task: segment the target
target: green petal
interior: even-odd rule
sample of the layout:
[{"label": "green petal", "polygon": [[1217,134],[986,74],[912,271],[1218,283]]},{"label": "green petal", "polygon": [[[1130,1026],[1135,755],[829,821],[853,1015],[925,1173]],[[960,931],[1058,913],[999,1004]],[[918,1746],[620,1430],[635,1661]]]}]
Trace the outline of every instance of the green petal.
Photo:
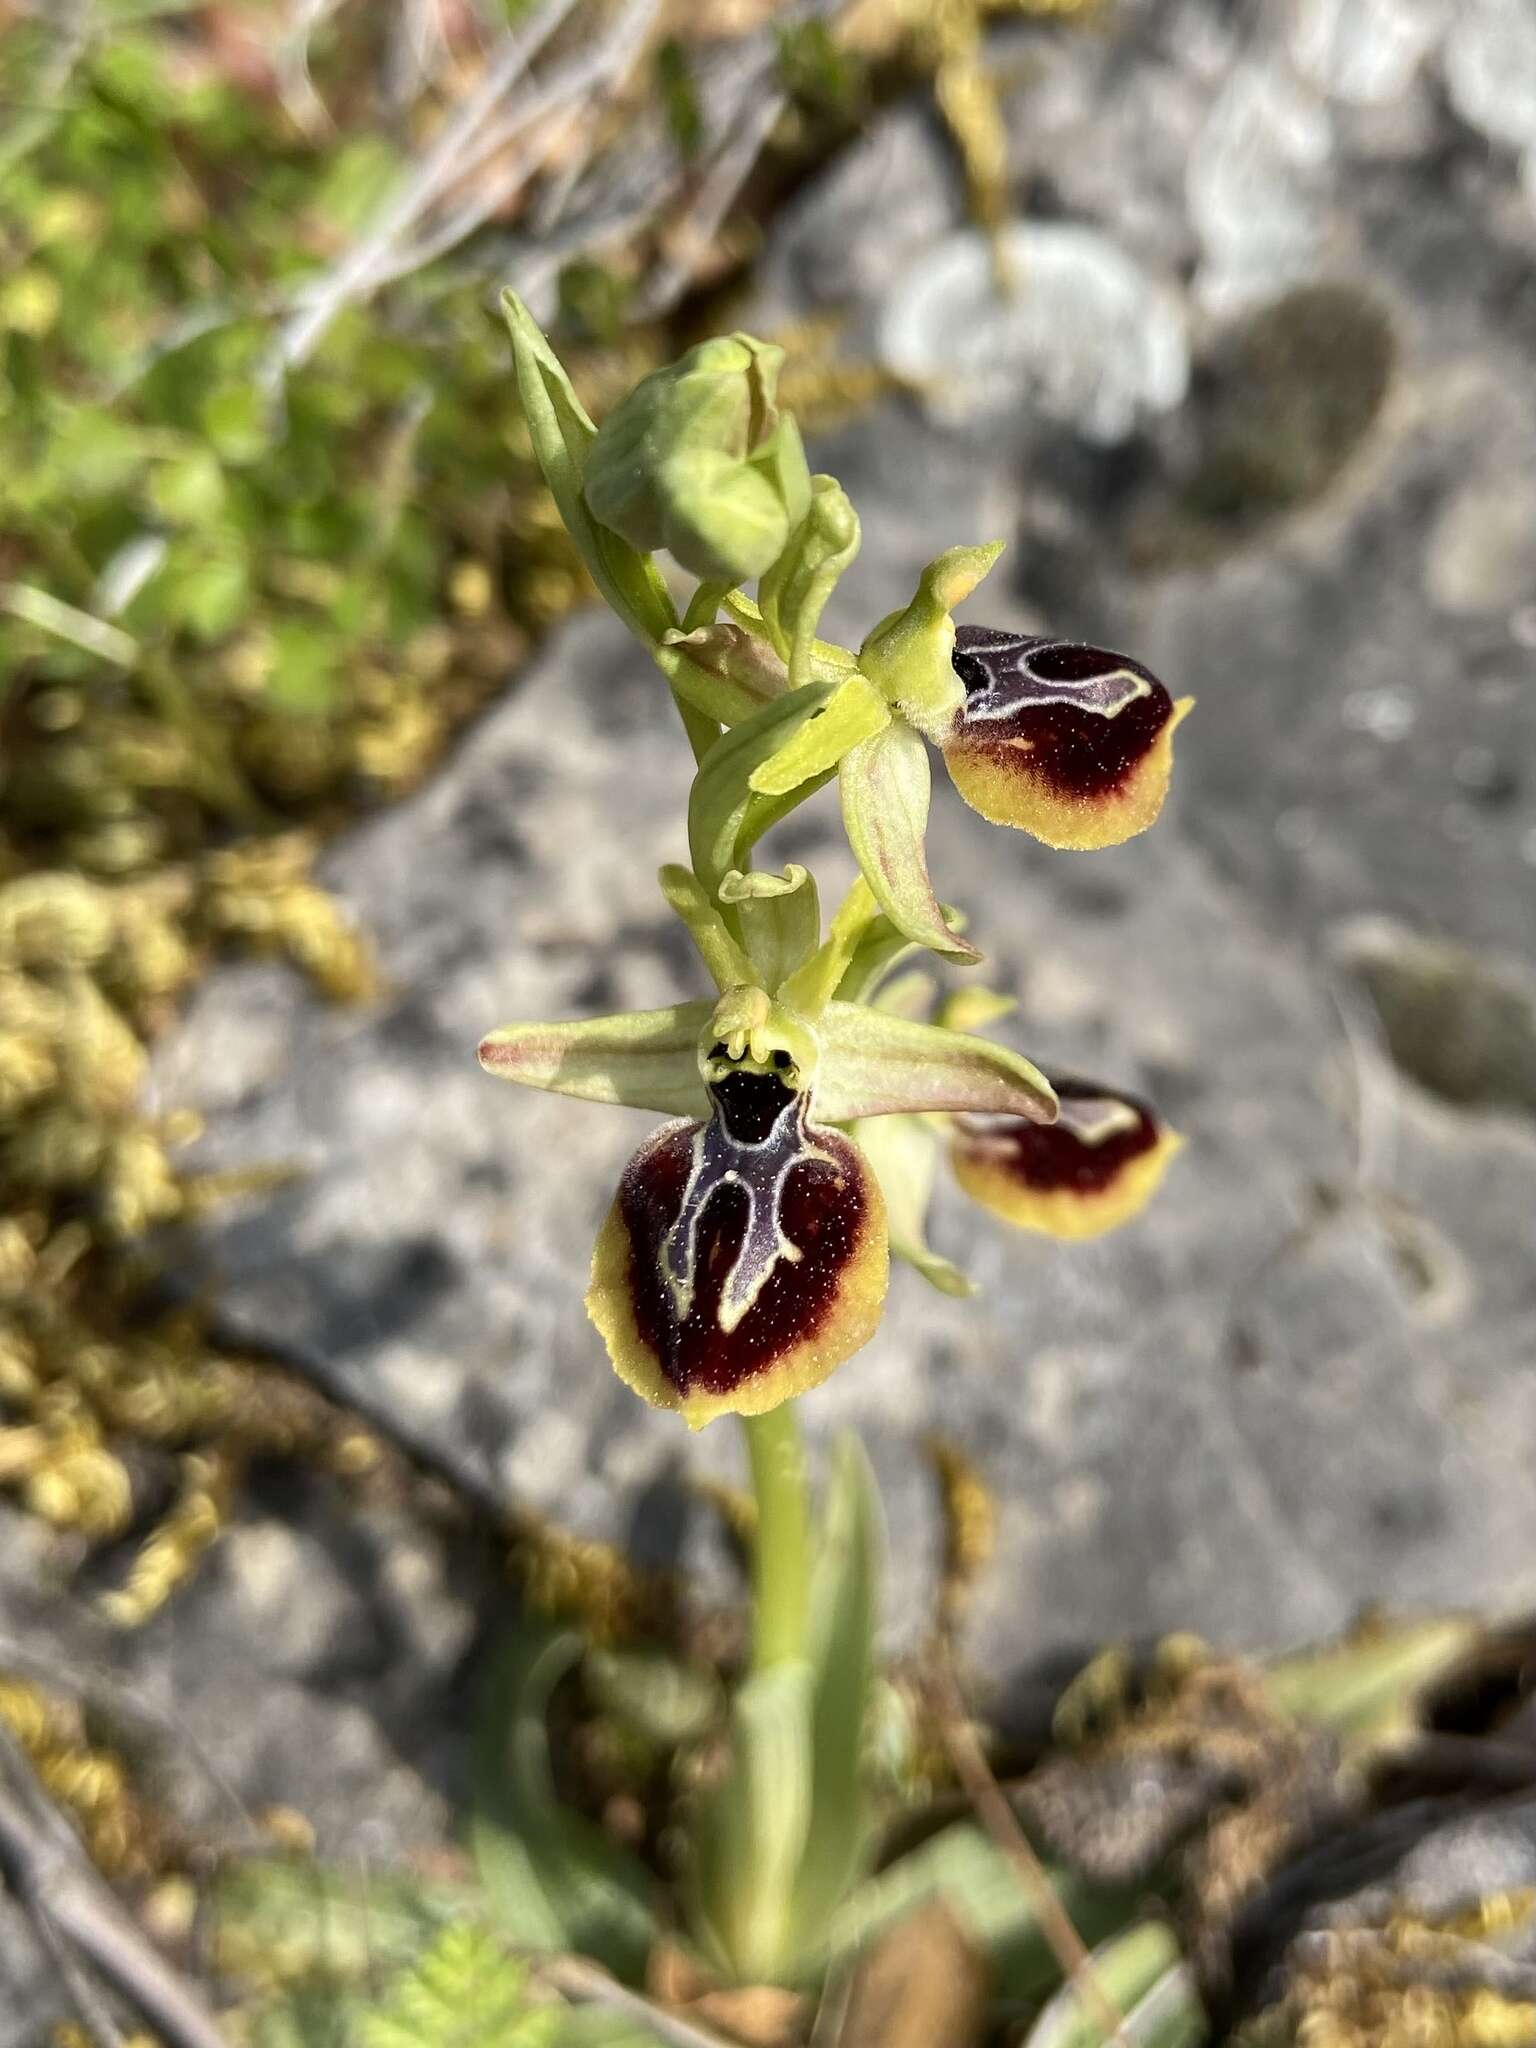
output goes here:
[{"label": "green petal", "polygon": [[756,980],[770,992],[776,992],[815,950],[820,938],[819,900],[815,882],[803,865],[789,864],[781,875],[730,870],[720,882],[720,902],[735,907]]},{"label": "green petal", "polygon": [[791,685],[797,687],[811,679],[816,627],[837,580],[857,552],[861,536],[857,514],[842,487],[829,475],[813,478],[810,508],[776,563],[761,579],[759,594],[763,621],[775,648],[788,662]]},{"label": "green petal", "polygon": [[890,1251],[912,1265],[939,1291],[955,1297],[969,1296],[976,1290],[968,1277],[949,1261],[932,1252],[926,1241],[926,1218],[939,1157],[940,1142],[936,1131],[920,1117],[897,1114],[866,1119],[852,1133],[880,1182],[886,1201]]},{"label": "green petal", "polygon": [[785,797],[759,796],[750,786],[751,773],[820,710],[833,694],[834,684],[814,684],[768,704],[721,736],[702,761],[689,796],[688,835],[693,867],[707,888],[718,889],[720,879],[732,868],[744,868],[750,848],[767,829],[810,792],[804,786]]},{"label": "green petal", "polygon": [[983,955],[949,928],[929,878],[924,842],[931,795],[931,772],[925,743],[913,729],[898,719],[850,750],[841,761],[840,778],[843,817],[849,843],[877,901],[894,926],[911,939],[958,963],[975,964]]},{"label": "green petal", "polygon": [[878,691],[860,673],[852,672],[836,688],[824,704],[767,759],[751,772],[750,787],[761,796],[785,796],[812,780],[832,772],[850,750],[891,725],[891,711]]},{"label": "green petal", "polygon": [[855,880],[833,918],[827,937],[808,961],[790,978],[781,992],[786,1003],[813,1021],[819,1018],[838,987],[870,929],[882,918],[866,880],[861,876]]},{"label": "green petal", "polygon": [[515,1023],[490,1033],[479,1045],[478,1057],[488,1072],[521,1085],[601,1103],[622,1104],[674,1115],[707,1116],[710,1108],[699,1065],[699,1040],[709,1024],[713,1005],[698,1000],[655,1011],[626,1013],[569,1023]]},{"label": "green petal", "polygon": [[839,1001],[831,1001],[815,1023],[823,1052],[814,1095],[818,1117],[834,1123],[901,1112],[971,1111],[1015,1115],[1048,1125],[1056,1118],[1056,1097],[1047,1079],[1024,1057],[984,1040]]},{"label": "green petal", "polygon": [[583,475],[598,432],[576,395],[565,372],[527,308],[515,294],[505,290],[501,303],[511,336],[519,392],[537,459],[563,522],[603,598],[638,638],[653,648],[677,620],[661,576],[647,557],[592,519],[583,494]]}]

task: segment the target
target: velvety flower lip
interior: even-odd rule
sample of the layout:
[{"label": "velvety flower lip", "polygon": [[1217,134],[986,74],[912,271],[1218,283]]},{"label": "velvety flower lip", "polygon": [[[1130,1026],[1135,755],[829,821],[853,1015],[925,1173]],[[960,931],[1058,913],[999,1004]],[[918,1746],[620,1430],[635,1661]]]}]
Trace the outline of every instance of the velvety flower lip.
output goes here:
[{"label": "velvety flower lip", "polygon": [[1183,1141],[1140,1098],[1092,1081],[1057,1077],[1053,1082],[1060,1107],[1057,1122],[1046,1127],[1011,1116],[962,1116],[952,1124],[951,1164],[965,1193],[1014,1226],[1063,1239],[1084,1239],[1101,1234],[1130,1219],[1146,1205]]},{"label": "velvety flower lip", "polygon": [[1110,651],[1059,639],[966,624],[957,629],[952,664],[966,693],[941,744],[952,776],[965,799],[992,821],[1018,826],[1056,848],[1086,849],[1116,844],[1148,828],[1160,811],[1171,773],[1171,736],[1193,700],[1173,700],[1162,682],[1143,664]]},{"label": "velvety flower lip", "polygon": [[694,1428],[725,1412],[759,1414],[816,1385],[874,1334],[886,1291],[888,1259],[884,1206],[876,1178],[850,1138],[812,1122],[810,1094],[789,1085],[778,1073],[744,1066],[710,1084],[713,1113],[706,1123],[670,1123],[655,1133],[630,1160],[595,1250],[587,1305],[622,1379],[652,1405],[679,1410]]}]

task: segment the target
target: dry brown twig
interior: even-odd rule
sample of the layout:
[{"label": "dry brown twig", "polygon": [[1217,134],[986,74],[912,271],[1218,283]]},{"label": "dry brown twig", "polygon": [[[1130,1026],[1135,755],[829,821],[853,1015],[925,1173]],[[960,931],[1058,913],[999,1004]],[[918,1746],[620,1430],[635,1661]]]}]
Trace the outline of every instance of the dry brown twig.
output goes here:
[{"label": "dry brown twig", "polygon": [[1075,1988],[1110,2042],[1127,2047],[1124,2016],[1106,1989],[1094,1965],[1090,1953],[1053,1888],[1048,1875],[990,1767],[966,1709],[947,1640],[939,1642],[936,1657],[942,1737],[961,1786],[981,1825],[1012,1866],[1041,1926],[1042,1931],[1065,1978]]},{"label": "dry brown twig", "polygon": [[228,2048],[222,2033],[199,1993],[161,1956],[89,1862],[73,1830],[48,1799],[14,1737],[0,1727],[0,1768],[9,1785],[0,1785],[0,1874],[41,1932],[89,2029],[110,2042],[116,2031],[80,1969],[80,1957],[142,2016],[171,2048]]}]

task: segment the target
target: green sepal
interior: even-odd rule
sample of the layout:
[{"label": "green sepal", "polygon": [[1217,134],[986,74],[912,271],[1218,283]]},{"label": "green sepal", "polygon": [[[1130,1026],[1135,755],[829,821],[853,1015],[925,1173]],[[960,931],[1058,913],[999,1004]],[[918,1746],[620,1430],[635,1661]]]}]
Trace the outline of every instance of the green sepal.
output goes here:
[{"label": "green sepal", "polygon": [[890,1115],[865,1119],[852,1133],[879,1180],[885,1200],[891,1252],[912,1266],[938,1291],[956,1298],[974,1294],[974,1284],[956,1265],[932,1251],[926,1242],[926,1219],[939,1157],[939,1141],[935,1129],[920,1116]]},{"label": "green sepal", "polygon": [[812,478],[810,507],[778,560],[760,579],[759,598],[763,623],[775,649],[787,662],[791,687],[798,687],[812,679],[812,660],[817,624],[839,577],[857,553],[860,542],[859,520],[849,498],[834,478],[822,475]]},{"label": "green sepal", "polygon": [[892,725],[891,711],[883,698],[868,680],[855,671],[837,685],[821,709],[802,725],[771,756],[752,771],[749,784],[756,794],[772,797],[783,797],[835,769],[849,751]]},{"label": "green sepal", "polygon": [[834,999],[814,1021],[823,1052],[815,1099],[818,1116],[834,1123],[901,1112],[964,1112],[1017,1115],[1047,1125],[1056,1119],[1056,1097],[1048,1081],[1030,1062],[1009,1049],[969,1036]]},{"label": "green sepal", "polygon": [[723,991],[758,981],[753,964],[729,930],[720,912],[692,871],[678,864],[668,864],[659,871],[659,881],[665,900],[687,929],[717,988]]},{"label": "green sepal", "polygon": [[864,1772],[864,1739],[875,1678],[884,1538],[877,1487],[867,1456],[856,1436],[844,1434],[834,1447],[811,1578],[808,1641],[814,1675],[811,1711],[812,1816],[795,1888],[796,1952],[812,1947],[823,1934],[828,1919],[863,1871],[874,1823]]},{"label": "green sepal", "polygon": [[717,889],[726,871],[744,867],[751,848],[760,836],[812,792],[803,786],[782,797],[763,797],[751,789],[750,775],[826,704],[836,686],[816,683],[765,706],[721,736],[702,761],[690,791],[688,814],[689,846],[693,867],[707,888]]},{"label": "green sepal", "polygon": [[[817,638],[810,642],[807,682],[839,682],[859,665],[852,651],[838,644]],[[731,589],[721,601],[738,626],[771,648],[773,644],[759,605],[738,589]]]},{"label": "green sepal", "polygon": [[791,417],[777,414],[773,399],[783,350],[740,333],[708,341],[643,379],[605,420],[585,466],[586,504],[596,520],[638,549],[667,548],[681,565],[703,579],[732,584],[760,576],[775,563],[810,504],[810,479],[798,431]]},{"label": "green sepal", "polygon": [[569,1023],[513,1023],[489,1034],[479,1045],[479,1060],[489,1073],[525,1086],[595,1102],[644,1108],[671,1115],[707,1117],[709,1104],[699,1066],[699,1038],[708,1027],[713,1005],[697,1000],[658,1010],[623,1013]]},{"label": "green sepal", "polygon": [[786,979],[811,955],[820,939],[819,897],[814,880],[805,867],[791,862],[780,875],[731,869],[721,880],[719,891],[721,903],[734,907],[756,978],[768,991],[776,993]]},{"label": "green sepal", "polygon": [[726,1777],[701,1796],[690,1828],[692,1855],[686,1888],[690,1924],[709,1960],[739,1983],[757,1984],[783,1980],[795,1951],[795,1884],[812,1820],[812,1722],[813,1672],[808,1660],[790,1660],[752,1674],[738,1688],[733,1701],[731,1759]]},{"label": "green sepal", "polygon": [[906,936],[959,964],[975,964],[984,956],[950,928],[931,885],[924,843],[931,797],[931,768],[923,739],[904,721],[896,720],[845,753],[839,772],[842,813],[849,844],[873,893],[891,923]]},{"label": "green sepal", "polygon": [[583,492],[583,477],[598,431],[577,397],[564,369],[522,301],[508,289],[500,300],[510,332],[519,391],[535,454],[560,516],[602,597],[638,638],[652,650],[678,621],[665,585],[651,560],[592,519]]},{"label": "green sepal", "polygon": [[955,636],[952,609],[975,589],[1001,553],[1004,542],[953,548],[937,557],[922,572],[917,591],[907,607],[883,620],[866,639],[859,653],[859,667],[918,728],[935,741],[942,738],[964,698],[964,688],[952,665]]}]

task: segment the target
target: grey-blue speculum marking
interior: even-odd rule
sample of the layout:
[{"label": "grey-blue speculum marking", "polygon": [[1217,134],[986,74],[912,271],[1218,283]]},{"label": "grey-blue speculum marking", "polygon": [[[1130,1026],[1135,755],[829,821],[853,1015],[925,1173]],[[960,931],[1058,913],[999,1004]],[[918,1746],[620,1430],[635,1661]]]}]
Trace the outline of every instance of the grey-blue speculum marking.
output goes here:
[{"label": "grey-blue speculum marking", "polygon": [[738,1248],[718,1297],[718,1325],[726,1335],[735,1330],[758,1297],[779,1262],[798,1263],[804,1254],[784,1234],[781,1217],[783,1196],[790,1172],[803,1161],[820,1160],[835,1166],[833,1155],[816,1145],[809,1122],[809,1096],[773,1074],[741,1067],[708,1085],[714,1112],[693,1137],[692,1163],[679,1214],[662,1245],[662,1265],[680,1323],[688,1317],[695,1299],[698,1232],[710,1204],[723,1189],[734,1186],[745,1191],[746,1213]]}]

